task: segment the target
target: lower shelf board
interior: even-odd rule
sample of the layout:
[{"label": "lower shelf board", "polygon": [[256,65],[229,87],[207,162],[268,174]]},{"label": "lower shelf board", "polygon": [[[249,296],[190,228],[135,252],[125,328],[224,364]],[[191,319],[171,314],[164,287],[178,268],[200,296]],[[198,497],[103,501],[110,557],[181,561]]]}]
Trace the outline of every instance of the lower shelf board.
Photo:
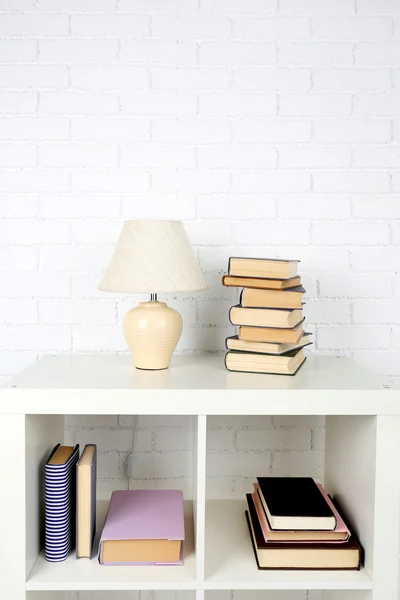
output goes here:
[{"label": "lower shelf board", "polygon": [[[45,560],[43,552],[39,555],[26,583],[26,591],[103,590],[213,590],[223,589],[262,590],[367,590],[372,589],[372,581],[365,569],[358,571],[261,571],[257,568],[244,514],[246,501],[236,500],[211,500],[206,502],[205,576],[205,581],[196,580],[196,560],[193,531],[193,509],[192,502],[185,502],[185,524],[184,565],[172,567],[134,566],[99,566],[96,555],[92,560],[84,559],[76,560],[75,555],[71,555],[66,561],[59,563],[50,563]],[[98,529],[101,531],[108,503],[98,503]]]},{"label": "lower shelf board", "polygon": [[247,525],[244,514],[247,502],[240,500],[212,500],[207,502],[206,518],[205,575],[207,589],[348,589],[359,590],[372,589],[372,581],[365,569],[358,571],[319,571],[279,570],[275,571],[258,570],[256,563]]},{"label": "lower shelf board", "polygon": [[98,542],[105,518],[108,502],[99,502],[97,510],[98,533],[95,545],[95,553],[93,559],[76,559],[75,554],[71,554],[66,561],[58,563],[46,562],[43,551],[38,557],[26,583],[26,590],[31,591],[94,590],[155,590],[196,589],[196,562],[194,549],[193,502],[185,502],[185,525],[184,564],[175,566],[105,566],[98,563],[97,556]]}]

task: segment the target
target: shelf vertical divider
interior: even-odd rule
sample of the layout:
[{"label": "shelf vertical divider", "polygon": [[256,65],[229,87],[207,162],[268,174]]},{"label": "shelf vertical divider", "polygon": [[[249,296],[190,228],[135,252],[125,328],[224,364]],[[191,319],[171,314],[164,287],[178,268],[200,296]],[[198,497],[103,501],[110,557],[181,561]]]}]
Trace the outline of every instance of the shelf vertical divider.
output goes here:
[{"label": "shelf vertical divider", "polygon": [[398,581],[399,531],[400,522],[399,513],[400,481],[400,470],[398,464],[400,453],[400,417],[392,415],[377,415],[375,479],[375,498],[373,530],[374,534],[373,557],[373,600],[384,600],[397,597],[398,591]]},{"label": "shelf vertical divider", "polygon": [[[205,507],[206,485],[206,469],[207,417],[204,415],[198,415],[197,419],[196,438],[195,450],[194,454],[195,466],[194,470],[195,476],[194,513],[195,538],[196,558],[196,579],[200,582],[204,582],[205,558]],[[197,598],[195,600],[202,600]]]},{"label": "shelf vertical divider", "polygon": [[1,596],[10,600],[26,600],[25,584],[28,565],[26,559],[26,506],[25,483],[25,415],[19,414],[17,415],[0,415],[0,454],[2,462],[2,492],[0,498],[2,543],[0,545],[0,568]]}]

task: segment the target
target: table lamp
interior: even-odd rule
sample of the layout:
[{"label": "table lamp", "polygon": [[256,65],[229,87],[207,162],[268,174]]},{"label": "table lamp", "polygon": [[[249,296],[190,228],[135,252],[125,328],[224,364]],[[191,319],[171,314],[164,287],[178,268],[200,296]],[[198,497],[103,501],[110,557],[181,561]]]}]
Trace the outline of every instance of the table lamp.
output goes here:
[{"label": "table lamp", "polygon": [[124,316],[123,329],[136,368],[154,370],[168,368],[174,351],[182,333],[182,320],[180,314],[165,303],[157,300],[157,293],[176,292],[187,292],[204,290],[208,287],[182,222],[169,220],[131,220],[125,222],[110,263],[98,289],[104,291],[135,294],[142,293],[150,293],[150,301],[141,302]]}]

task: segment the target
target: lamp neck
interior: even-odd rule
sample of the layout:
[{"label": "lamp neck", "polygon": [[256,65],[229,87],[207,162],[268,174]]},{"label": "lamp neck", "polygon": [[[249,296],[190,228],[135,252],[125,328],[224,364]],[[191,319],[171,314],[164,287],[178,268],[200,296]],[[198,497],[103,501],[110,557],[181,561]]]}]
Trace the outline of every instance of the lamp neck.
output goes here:
[{"label": "lamp neck", "polygon": [[157,294],[158,293],[151,293],[150,296],[150,301],[152,302],[156,302],[158,301]]}]

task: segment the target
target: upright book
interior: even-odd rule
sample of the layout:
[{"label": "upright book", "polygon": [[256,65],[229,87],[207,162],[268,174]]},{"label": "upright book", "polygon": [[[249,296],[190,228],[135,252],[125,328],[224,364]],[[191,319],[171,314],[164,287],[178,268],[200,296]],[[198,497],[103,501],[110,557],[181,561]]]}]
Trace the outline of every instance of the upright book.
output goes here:
[{"label": "upright book", "polygon": [[184,537],[184,513],[182,492],[178,490],[121,490],[113,492],[100,541],[99,550],[99,563],[108,565],[150,564],[154,565],[182,563],[182,549]]},{"label": "upright book", "polygon": [[80,459],[77,465],[77,489],[76,508],[77,512],[76,529],[76,550],[77,558],[91,558],[93,549],[93,545],[96,528],[96,483],[97,461],[97,450],[96,445],[90,444],[85,446],[84,450]]},{"label": "upright book", "polygon": [[229,259],[228,270],[228,274],[231,275],[245,277],[253,277],[277,279],[288,279],[297,275],[298,260],[292,260],[265,258],[232,257]]},{"label": "upright book", "polygon": [[314,480],[310,477],[257,477],[260,497],[269,522],[272,529],[289,530],[334,530],[336,526],[336,517]]},{"label": "upright book", "polygon": [[51,562],[59,562],[66,559],[73,547],[75,527],[76,477],[76,466],[79,456],[79,445],[74,446],[62,446],[58,444],[53,449],[45,465],[45,559]]},{"label": "upright book", "polygon": [[345,570],[360,570],[362,551],[357,541],[352,536],[348,541],[341,544],[330,544],[313,542],[309,544],[293,543],[265,542],[254,505],[250,494],[247,495],[248,509],[246,516],[254,552],[259,569],[283,569],[332,570],[336,569]]}]

